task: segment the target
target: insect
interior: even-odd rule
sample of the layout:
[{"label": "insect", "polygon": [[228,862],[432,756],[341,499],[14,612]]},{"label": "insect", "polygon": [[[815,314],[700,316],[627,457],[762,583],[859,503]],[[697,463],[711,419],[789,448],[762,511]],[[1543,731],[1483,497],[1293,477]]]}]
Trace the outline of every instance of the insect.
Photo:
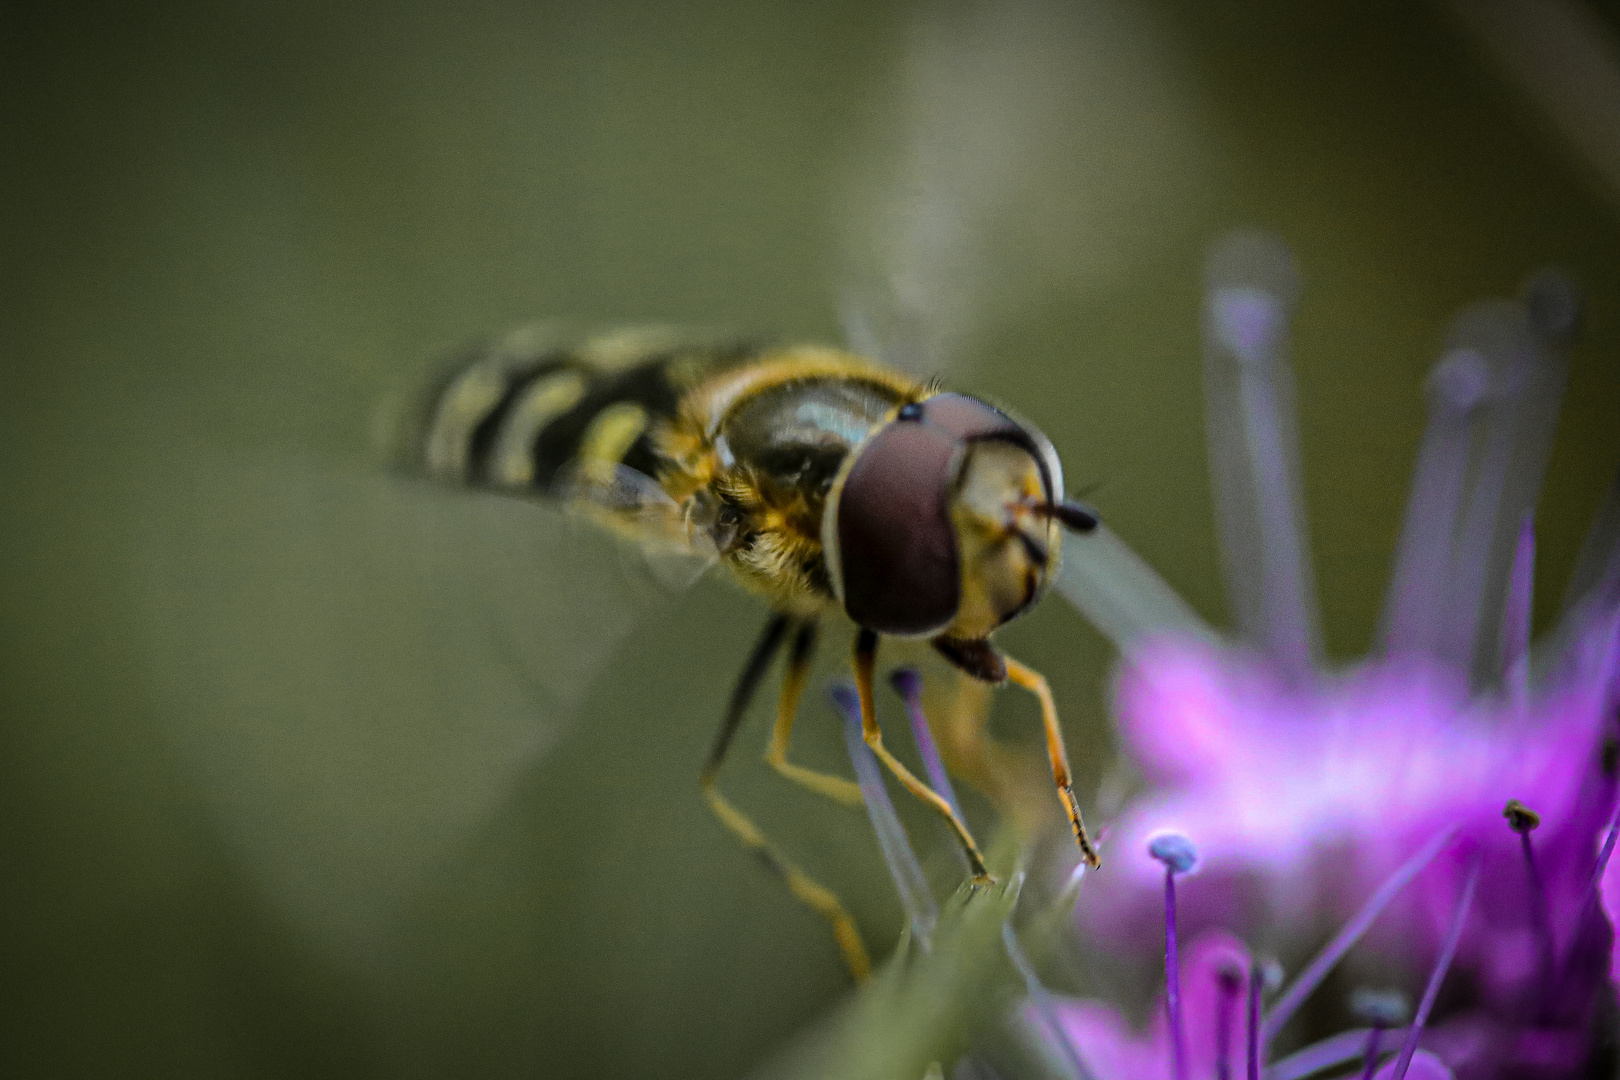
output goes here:
[{"label": "insect", "polygon": [[752,698],[777,652],[788,650],[767,760],[782,775],[836,801],[858,804],[860,789],[848,779],[804,768],[789,759],[791,736],[822,621],[841,613],[855,624],[852,661],[867,746],[907,789],[945,819],[966,854],[974,883],[991,881],[975,839],[954,809],[885,747],[874,707],[873,682],[879,644],[883,637],[925,639],[951,664],[979,682],[1021,686],[1039,699],[1055,786],[1085,861],[1098,864],[1076,802],[1055,704],[1044,676],[995,648],[990,635],[1042,597],[1060,560],[1063,530],[1090,531],[1098,522],[1090,509],[1065,498],[1059,457],[1043,433],[981,399],[953,392],[842,350],[819,346],[693,345],[632,331],[567,346],[533,346],[517,340],[479,354],[454,372],[431,401],[422,429],[421,458],[427,472],[449,482],[552,498],[664,557],[698,568],[718,562],[772,610],[738,680],[699,778],[714,815],[830,924],[852,974],[864,978],[870,963],[852,918],[835,896],[789,861],[718,788],[719,771]]}]

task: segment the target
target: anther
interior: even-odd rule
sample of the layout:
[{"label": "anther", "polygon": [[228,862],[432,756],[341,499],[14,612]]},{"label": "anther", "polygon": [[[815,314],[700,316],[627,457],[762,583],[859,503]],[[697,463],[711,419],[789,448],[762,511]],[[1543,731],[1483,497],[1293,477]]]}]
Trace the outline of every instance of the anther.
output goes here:
[{"label": "anther", "polygon": [[900,407],[896,415],[897,421],[912,422],[922,421],[923,417],[923,407],[921,403],[915,402],[910,402]]},{"label": "anther", "polygon": [[1187,1056],[1179,977],[1180,970],[1176,923],[1175,876],[1179,873],[1188,873],[1198,865],[1197,849],[1190,839],[1178,833],[1162,833],[1152,838],[1147,846],[1150,856],[1165,865],[1166,973],[1166,999],[1172,1042],[1172,1080],[1187,1080]]},{"label": "anther", "polygon": [[1171,874],[1188,874],[1196,868],[1198,861],[1197,849],[1190,839],[1180,833],[1160,833],[1149,840],[1148,849],[1150,856],[1164,865]]},{"label": "anther", "polygon": [[1509,799],[1502,814],[1514,832],[1525,835],[1539,827],[1541,820],[1539,815],[1516,799]]},{"label": "anther", "polygon": [[1396,1027],[1405,1023],[1410,1014],[1410,1005],[1405,995],[1398,990],[1388,989],[1357,988],[1350,994],[1349,1005],[1352,1015],[1370,1026]]}]

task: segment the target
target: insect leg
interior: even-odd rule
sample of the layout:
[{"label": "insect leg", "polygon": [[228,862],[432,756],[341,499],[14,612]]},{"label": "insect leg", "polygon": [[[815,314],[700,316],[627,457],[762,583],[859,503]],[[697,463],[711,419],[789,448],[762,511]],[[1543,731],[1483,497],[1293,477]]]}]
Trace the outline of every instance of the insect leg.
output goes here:
[{"label": "insect leg", "polygon": [[955,832],[966,853],[975,884],[988,884],[992,882],[977,845],[963,822],[945,799],[918,778],[884,746],[876,717],[873,687],[877,633],[862,627],[856,638],[853,661],[856,685],[861,705],[863,738],[878,758],[910,792],[945,818]]},{"label": "insect leg", "polygon": [[817,627],[813,621],[800,622],[792,647],[787,670],[783,679],[772,738],[765,755],[766,762],[782,775],[813,791],[849,806],[859,806],[863,800],[859,786],[850,780],[804,767],[788,761],[787,754],[799,703],[810,669],[817,637]]},{"label": "insect leg", "polygon": [[870,974],[870,960],[854,921],[837,896],[802,872],[798,867],[777,852],[754,823],[720,794],[717,785],[718,771],[756,689],[788,630],[789,617],[777,613],[768,621],[735,686],[722,723],[700,775],[702,789],[712,811],[729,830],[773,872],[783,879],[794,896],[828,920],[844,960],[853,978],[863,982]]},{"label": "insect leg", "polygon": [[1008,680],[1035,694],[1040,704],[1055,784],[1068,815],[1084,861],[1093,869],[1100,867],[1100,859],[1087,833],[1073,792],[1068,761],[1054,699],[1043,675],[1007,656],[1005,661]]}]

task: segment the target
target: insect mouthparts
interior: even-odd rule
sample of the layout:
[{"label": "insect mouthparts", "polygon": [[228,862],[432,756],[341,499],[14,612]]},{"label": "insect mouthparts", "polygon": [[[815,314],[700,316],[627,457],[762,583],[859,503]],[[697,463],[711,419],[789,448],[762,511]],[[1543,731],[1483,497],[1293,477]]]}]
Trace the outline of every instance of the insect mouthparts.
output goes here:
[{"label": "insect mouthparts", "polygon": [[1057,503],[1041,503],[1034,508],[1036,512],[1045,516],[1055,517],[1062,525],[1075,532],[1084,533],[1092,531],[1099,525],[1100,521],[1095,511],[1084,505],[1071,500],[1065,500]]}]

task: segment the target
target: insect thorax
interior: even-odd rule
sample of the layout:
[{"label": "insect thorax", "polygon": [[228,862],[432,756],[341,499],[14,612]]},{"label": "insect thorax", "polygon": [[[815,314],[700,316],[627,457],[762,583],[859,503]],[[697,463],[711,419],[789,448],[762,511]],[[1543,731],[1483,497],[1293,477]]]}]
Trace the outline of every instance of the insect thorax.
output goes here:
[{"label": "insect thorax", "polygon": [[902,405],[925,392],[918,383],[830,349],[797,348],[774,353],[759,363],[719,376],[696,394],[677,422],[702,452],[687,457],[697,476],[671,476],[670,488],[689,491],[693,523],[709,530],[725,560],[747,587],[765,594],[781,609],[813,613],[836,604],[821,547],[822,517],[828,492],[849,451]]}]

